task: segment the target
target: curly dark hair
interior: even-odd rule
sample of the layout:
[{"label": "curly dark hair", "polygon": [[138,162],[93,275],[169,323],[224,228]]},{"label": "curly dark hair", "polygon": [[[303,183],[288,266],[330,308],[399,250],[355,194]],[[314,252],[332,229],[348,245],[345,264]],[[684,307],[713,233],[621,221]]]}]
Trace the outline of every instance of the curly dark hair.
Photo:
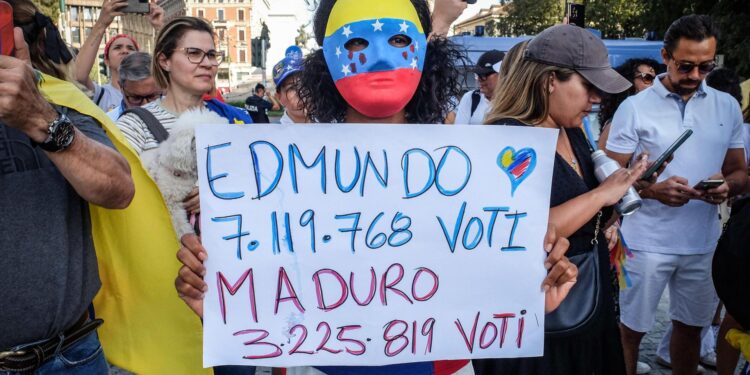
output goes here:
[{"label": "curly dark hair", "polygon": [[717,68],[708,74],[705,79],[707,85],[715,89],[729,94],[733,97],[742,105],[742,101],[743,97],[739,78],[733,70],[728,68]]},{"label": "curly dark hair", "polygon": [[[464,52],[452,42],[442,37],[433,37],[428,43],[422,77],[414,95],[405,108],[407,122],[412,123],[442,123],[448,113],[452,108],[451,99],[459,96],[461,92],[461,76],[457,67],[466,63],[466,57]],[[336,88],[321,48],[306,57],[303,70],[298,81],[298,92],[310,118],[319,122],[343,122],[349,106]],[[314,34],[318,45],[322,46],[329,17],[336,0],[321,0],[313,18]],[[425,34],[429,35],[432,29],[429,7],[425,0],[410,0],[416,10]]]},{"label": "curly dark hair", "polygon": [[[600,127],[603,128],[607,121],[611,120],[619,106],[625,99],[635,93],[635,86],[631,86],[628,90],[618,94],[607,95],[603,97],[600,106],[600,111],[598,115]],[[635,58],[627,60],[622,64],[615,68],[618,73],[633,83],[636,74],[640,65],[646,65],[652,67],[657,74],[663,72],[662,64],[653,59],[647,58]]]}]

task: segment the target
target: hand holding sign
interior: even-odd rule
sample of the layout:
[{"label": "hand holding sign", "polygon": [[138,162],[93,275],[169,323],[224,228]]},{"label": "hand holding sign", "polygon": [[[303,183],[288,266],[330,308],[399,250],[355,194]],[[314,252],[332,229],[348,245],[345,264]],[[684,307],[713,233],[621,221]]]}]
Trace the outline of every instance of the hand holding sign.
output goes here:
[{"label": "hand holding sign", "polygon": [[[185,264],[176,283],[179,293],[195,312],[204,314],[204,365],[237,364],[280,366],[321,365],[374,365],[452,359],[542,355],[544,312],[559,304],[575,280],[576,270],[563,255],[568,243],[551,230],[545,241],[556,133],[549,129],[510,127],[479,127],[470,129],[405,125],[387,129],[377,125],[317,125],[313,128],[294,126],[201,126],[196,131],[199,156],[203,243],[211,256],[201,265],[202,250],[193,237],[186,239],[178,257]],[[546,255],[550,273],[541,265]],[[497,146],[497,138],[508,142]]]}]

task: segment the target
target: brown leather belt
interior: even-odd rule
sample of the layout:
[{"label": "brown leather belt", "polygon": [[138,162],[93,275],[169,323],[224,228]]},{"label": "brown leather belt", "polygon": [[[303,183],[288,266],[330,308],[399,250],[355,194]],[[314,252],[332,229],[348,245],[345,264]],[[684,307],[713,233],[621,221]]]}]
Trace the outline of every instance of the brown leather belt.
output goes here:
[{"label": "brown leather belt", "polygon": [[17,350],[0,351],[0,371],[21,372],[30,371],[36,369],[60,352],[64,351],[96,329],[103,323],[103,320],[97,319],[89,321],[88,317],[85,313],[75,324],[56,337],[51,338],[40,343],[24,346]]}]

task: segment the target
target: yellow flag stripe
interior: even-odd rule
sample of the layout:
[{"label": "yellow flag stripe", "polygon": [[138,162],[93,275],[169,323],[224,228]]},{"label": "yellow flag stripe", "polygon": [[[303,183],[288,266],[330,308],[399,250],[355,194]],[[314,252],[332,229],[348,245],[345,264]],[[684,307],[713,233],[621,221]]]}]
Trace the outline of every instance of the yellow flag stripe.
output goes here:
[{"label": "yellow flag stripe", "polygon": [[372,19],[387,18],[402,19],[413,22],[417,27],[420,33],[424,33],[421,22],[415,9],[409,0],[339,0],[335,4],[329,17],[326,29],[326,37],[331,35],[342,27],[353,22]]},{"label": "yellow flag stripe", "polygon": [[138,374],[210,374],[211,370],[202,368],[202,327],[199,320],[177,296],[173,282],[180,265],[174,256],[179,247],[168,212],[158,188],[142,166],[139,158],[111,119],[73,84],[43,74],[41,93],[52,103],[72,108],[83,114],[93,117],[101,124],[112,142],[129,163],[136,190],[136,194],[130,206],[123,210],[112,210],[90,205],[93,238],[96,250],[102,287],[94,301],[96,315],[106,321],[98,331],[107,360],[117,366]]}]

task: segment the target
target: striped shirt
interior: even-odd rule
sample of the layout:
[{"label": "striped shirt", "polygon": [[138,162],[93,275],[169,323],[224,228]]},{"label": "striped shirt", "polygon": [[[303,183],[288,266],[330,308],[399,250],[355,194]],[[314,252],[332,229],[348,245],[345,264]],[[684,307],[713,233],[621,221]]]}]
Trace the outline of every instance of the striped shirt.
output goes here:
[{"label": "striped shirt", "polygon": [[[158,143],[146,124],[141,118],[133,113],[129,113],[119,118],[117,125],[136,152],[140,155],[144,151],[158,147]],[[146,109],[156,117],[169,133],[177,119],[175,115],[165,109],[162,105],[160,100],[156,100],[141,107]]]}]

